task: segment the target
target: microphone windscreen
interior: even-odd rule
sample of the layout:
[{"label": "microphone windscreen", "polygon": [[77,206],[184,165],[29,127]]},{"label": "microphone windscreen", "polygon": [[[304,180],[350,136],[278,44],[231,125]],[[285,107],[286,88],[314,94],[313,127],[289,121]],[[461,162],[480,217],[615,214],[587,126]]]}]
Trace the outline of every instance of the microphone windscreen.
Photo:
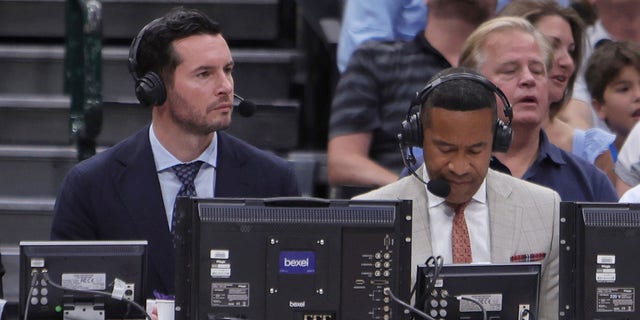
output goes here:
[{"label": "microphone windscreen", "polygon": [[442,198],[446,198],[449,194],[451,190],[449,183],[446,180],[442,179],[433,179],[435,180],[431,180],[427,183],[427,187],[430,192],[435,195]]},{"label": "microphone windscreen", "polygon": [[237,107],[238,112],[241,116],[246,117],[251,117],[255,112],[257,108],[257,107],[253,102],[246,100],[242,100]]}]

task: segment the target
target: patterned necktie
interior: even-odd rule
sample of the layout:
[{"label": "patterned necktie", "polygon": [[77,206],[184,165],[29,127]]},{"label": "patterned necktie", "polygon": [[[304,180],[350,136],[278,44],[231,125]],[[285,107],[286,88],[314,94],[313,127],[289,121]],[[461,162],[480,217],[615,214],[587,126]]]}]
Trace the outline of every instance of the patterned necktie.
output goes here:
[{"label": "patterned necktie", "polygon": [[452,241],[453,263],[472,263],[472,258],[469,234],[464,214],[464,210],[469,202],[455,206],[454,208],[455,214],[453,224]]},{"label": "patterned necktie", "polygon": [[[203,163],[203,161],[195,161],[190,163],[184,164],[179,164],[172,167],[172,169],[182,184],[177,194],[176,201],[178,196],[192,197],[197,195],[194,182],[196,176],[199,170]],[[176,221],[175,216],[176,203],[174,203],[174,207],[172,216],[171,227],[172,232],[175,226]]]}]

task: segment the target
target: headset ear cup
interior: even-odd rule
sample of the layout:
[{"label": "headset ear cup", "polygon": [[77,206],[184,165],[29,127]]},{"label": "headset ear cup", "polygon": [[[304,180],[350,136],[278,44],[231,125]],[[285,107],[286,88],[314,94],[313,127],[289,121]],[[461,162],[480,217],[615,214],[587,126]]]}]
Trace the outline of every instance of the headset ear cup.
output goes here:
[{"label": "headset ear cup", "polygon": [[166,91],[162,80],[155,72],[149,72],[138,80],[136,84],[135,91],[136,96],[140,102],[147,106],[154,106],[161,105],[165,102],[166,98]]},{"label": "headset ear cup", "polygon": [[402,122],[401,127],[401,131],[403,139],[403,143],[410,147],[422,147],[423,140],[422,137],[422,127],[420,118],[420,114],[421,113],[417,112],[412,114],[406,119]]},{"label": "headset ear cup", "polygon": [[420,112],[415,112],[417,113],[413,114],[410,120],[411,125],[411,129],[413,133],[413,141],[416,141],[413,145],[414,147],[418,147],[422,148],[423,146],[423,135],[422,124],[420,114]]},{"label": "headset ear cup", "polygon": [[511,143],[512,137],[512,128],[504,123],[502,120],[498,120],[495,127],[493,143],[492,150],[494,152],[501,152],[503,153],[507,151]]}]

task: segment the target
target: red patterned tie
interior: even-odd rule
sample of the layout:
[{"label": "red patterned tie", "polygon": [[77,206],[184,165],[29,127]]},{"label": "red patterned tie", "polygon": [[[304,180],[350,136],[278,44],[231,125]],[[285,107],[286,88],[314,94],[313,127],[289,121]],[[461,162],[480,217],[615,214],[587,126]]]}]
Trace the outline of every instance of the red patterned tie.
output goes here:
[{"label": "red patterned tie", "polygon": [[472,258],[469,234],[464,214],[464,210],[468,203],[468,202],[453,207],[455,212],[453,225],[452,240],[453,262],[456,263],[472,263]]}]

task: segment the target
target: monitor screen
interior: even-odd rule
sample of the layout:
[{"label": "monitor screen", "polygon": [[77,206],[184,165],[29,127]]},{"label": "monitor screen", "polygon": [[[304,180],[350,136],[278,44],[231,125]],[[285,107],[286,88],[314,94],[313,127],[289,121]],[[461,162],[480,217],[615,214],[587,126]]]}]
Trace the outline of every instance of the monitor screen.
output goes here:
[{"label": "monitor screen", "polygon": [[560,264],[559,309],[560,319],[610,320],[627,319],[640,319],[640,313],[637,296],[640,285],[640,257],[636,251],[640,242],[640,204],[561,202],[560,209]]},{"label": "monitor screen", "polygon": [[80,291],[104,292],[123,299],[135,301],[138,305],[144,305],[144,277],[146,273],[147,253],[147,241],[41,241],[35,242],[21,241],[20,246],[20,287],[19,300],[22,319],[53,319],[74,318],[94,319],[115,318],[144,318],[144,313],[125,301],[121,301],[107,296],[94,293],[84,293]]},{"label": "monitor screen", "polygon": [[389,288],[395,296],[408,301],[411,277],[411,201],[376,201],[330,200],[302,198],[268,199],[193,199],[183,198],[178,200],[176,236],[176,319],[262,319],[266,320],[295,319],[333,320],[338,319],[408,319],[408,315],[401,306],[385,295],[384,290]]},{"label": "monitor screen", "polygon": [[[433,266],[419,265],[417,273],[416,307],[435,319],[453,319],[482,320],[484,315],[481,308],[484,308],[488,319],[538,319],[539,297],[539,288],[541,273],[541,265],[537,263],[512,263],[510,264],[460,264],[444,265],[437,271]],[[467,299],[457,299],[460,295]],[[524,311],[526,309],[530,314]]]}]

